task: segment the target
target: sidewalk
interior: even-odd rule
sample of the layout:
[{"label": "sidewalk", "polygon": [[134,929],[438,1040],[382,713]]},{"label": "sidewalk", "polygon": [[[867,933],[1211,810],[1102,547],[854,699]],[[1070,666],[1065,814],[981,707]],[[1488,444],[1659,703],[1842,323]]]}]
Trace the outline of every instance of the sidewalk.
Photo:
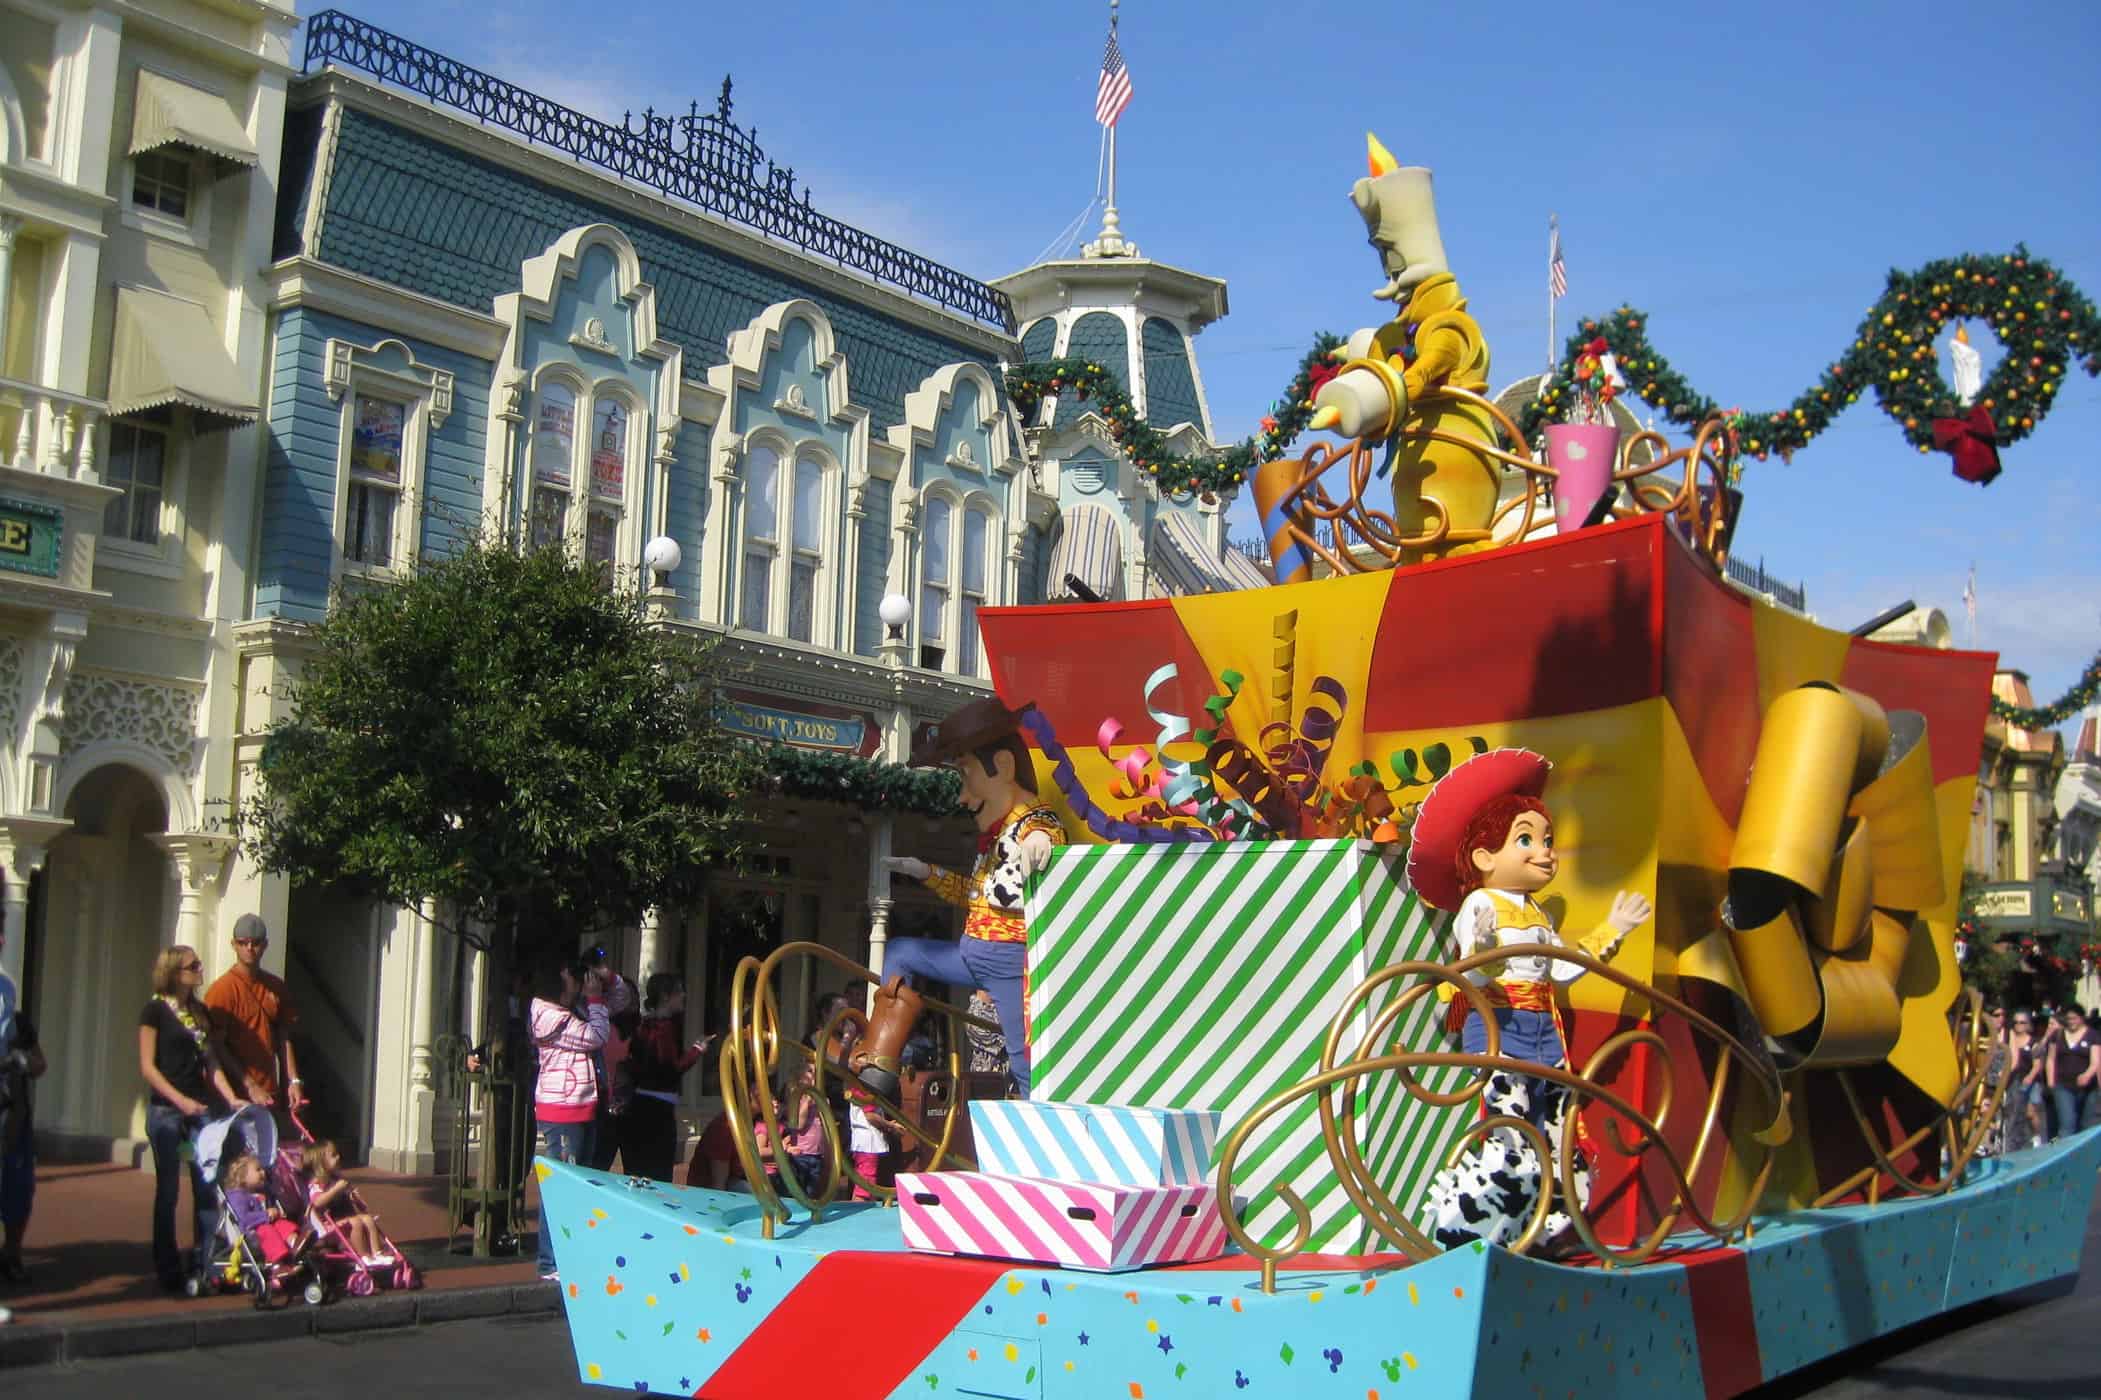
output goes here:
[{"label": "sidewalk", "polygon": [[[0,1304],[14,1310],[14,1323],[0,1329],[0,1367],[249,1340],[277,1340],[309,1333],[559,1309],[556,1286],[538,1283],[531,1258],[479,1260],[451,1252],[446,1237],[446,1183],[443,1177],[407,1177],[358,1168],[352,1178],[384,1228],[425,1277],[422,1291],[308,1307],[295,1298],[262,1315],[246,1295],[232,1294],[196,1300],[168,1296],[157,1288],[150,1261],[152,1174],[116,1164],[43,1165],[23,1258],[33,1280],[28,1286],[0,1283]],[[188,1187],[178,1214],[178,1238],[189,1241]]]}]

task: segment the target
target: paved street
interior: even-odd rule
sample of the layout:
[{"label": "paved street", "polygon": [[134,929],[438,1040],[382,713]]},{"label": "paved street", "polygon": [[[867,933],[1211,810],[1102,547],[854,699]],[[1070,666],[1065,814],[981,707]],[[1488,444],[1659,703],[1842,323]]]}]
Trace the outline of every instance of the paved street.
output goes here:
[{"label": "paved street", "polygon": [[[30,1400],[98,1400],[109,1395],[150,1394],[161,1400],[220,1400],[233,1384],[293,1400],[454,1400],[463,1395],[501,1396],[511,1400],[609,1395],[608,1391],[576,1382],[565,1330],[558,1317],[509,1318],[210,1351],[191,1351],[17,1373],[4,1379],[7,1394]],[[1754,1400],[1948,1400],[1953,1397],[2101,1395],[2101,1215],[2089,1215],[2083,1273],[2075,1291],[2055,1298],[1988,1304],[1756,1393]]]}]

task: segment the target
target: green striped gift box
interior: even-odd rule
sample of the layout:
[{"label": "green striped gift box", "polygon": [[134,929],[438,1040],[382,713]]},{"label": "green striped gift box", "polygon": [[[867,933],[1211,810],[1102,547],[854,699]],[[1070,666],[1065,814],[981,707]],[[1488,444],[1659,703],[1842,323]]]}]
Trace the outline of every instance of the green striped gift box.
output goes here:
[{"label": "green striped gift box", "polygon": [[[1063,846],[1027,894],[1033,1097],[1082,1103],[1215,1110],[1222,1114],[1221,1140],[1269,1096],[1314,1074],[1328,1026],[1352,988],[1383,965],[1410,959],[1446,960],[1442,915],[1419,902],[1407,884],[1403,863],[1364,841]],[[1289,1240],[1290,1215],[1271,1187],[1286,1182],[1306,1200],[1316,1223],[1309,1249],[1348,1253],[1374,1247],[1376,1238],[1353,1209],[1326,1156],[1311,1095],[1267,1123],[1235,1164],[1235,1193],[1255,1198],[1250,1233],[1276,1245]],[[1471,1104],[1438,1110],[1409,1097],[1390,1073],[1357,1090],[1358,1144],[1375,1179],[1406,1209],[1416,1210],[1453,1137],[1477,1111]],[[1445,1048],[1438,1001],[1425,997],[1400,1027],[1400,1045],[1425,1051]],[[1432,1089],[1457,1084],[1460,1072],[1440,1069],[1422,1076]],[[1352,1052],[1369,1026],[1361,1010],[1343,1048]]]}]

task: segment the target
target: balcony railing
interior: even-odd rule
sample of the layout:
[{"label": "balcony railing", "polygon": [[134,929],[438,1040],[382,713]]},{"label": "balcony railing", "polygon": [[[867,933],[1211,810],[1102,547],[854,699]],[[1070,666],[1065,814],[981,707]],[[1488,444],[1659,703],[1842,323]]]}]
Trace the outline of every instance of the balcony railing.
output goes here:
[{"label": "balcony railing", "polygon": [[1790,585],[1768,574],[1764,567],[1762,557],[1754,566],[1733,555],[1726,560],[1727,575],[1730,579],[1748,589],[1768,596],[1781,605],[1799,613],[1806,613],[1806,587],[1800,584]]},{"label": "balcony railing", "polygon": [[616,176],[674,198],[1013,335],[1017,326],[1008,296],[983,282],[822,214],[812,206],[807,184],[797,191],[793,168],[774,165],[759,146],[755,134],[731,123],[731,82],[725,78],[714,112],[703,112],[695,102],[684,116],[660,116],[649,108],[638,123],[629,112],[617,126],[566,107],[336,10],[325,10],[306,19],[305,70],[331,64],[354,69]]},{"label": "balcony railing", "polygon": [[100,480],[94,449],[96,430],[109,409],[105,401],[76,396],[15,379],[0,377],[0,461],[17,469],[93,482]]}]

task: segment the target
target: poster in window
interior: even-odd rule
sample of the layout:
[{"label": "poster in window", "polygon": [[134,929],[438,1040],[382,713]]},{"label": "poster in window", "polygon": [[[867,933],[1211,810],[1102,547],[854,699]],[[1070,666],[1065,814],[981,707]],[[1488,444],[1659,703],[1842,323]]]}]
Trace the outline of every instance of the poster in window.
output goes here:
[{"label": "poster in window", "polygon": [[570,483],[574,430],[575,399],[572,393],[558,384],[548,384],[540,394],[534,419],[531,458],[535,479],[547,484],[565,487]]},{"label": "poster in window", "polygon": [[391,481],[400,480],[407,407],[401,403],[359,395],[355,399],[351,441],[350,464],[354,472]]},{"label": "poster in window", "polygon": [[600,400],[595,411],[591,461],[593,494],[614,499],[622,498],[624,489],[627,412],[626,407],[616,400]]}]

